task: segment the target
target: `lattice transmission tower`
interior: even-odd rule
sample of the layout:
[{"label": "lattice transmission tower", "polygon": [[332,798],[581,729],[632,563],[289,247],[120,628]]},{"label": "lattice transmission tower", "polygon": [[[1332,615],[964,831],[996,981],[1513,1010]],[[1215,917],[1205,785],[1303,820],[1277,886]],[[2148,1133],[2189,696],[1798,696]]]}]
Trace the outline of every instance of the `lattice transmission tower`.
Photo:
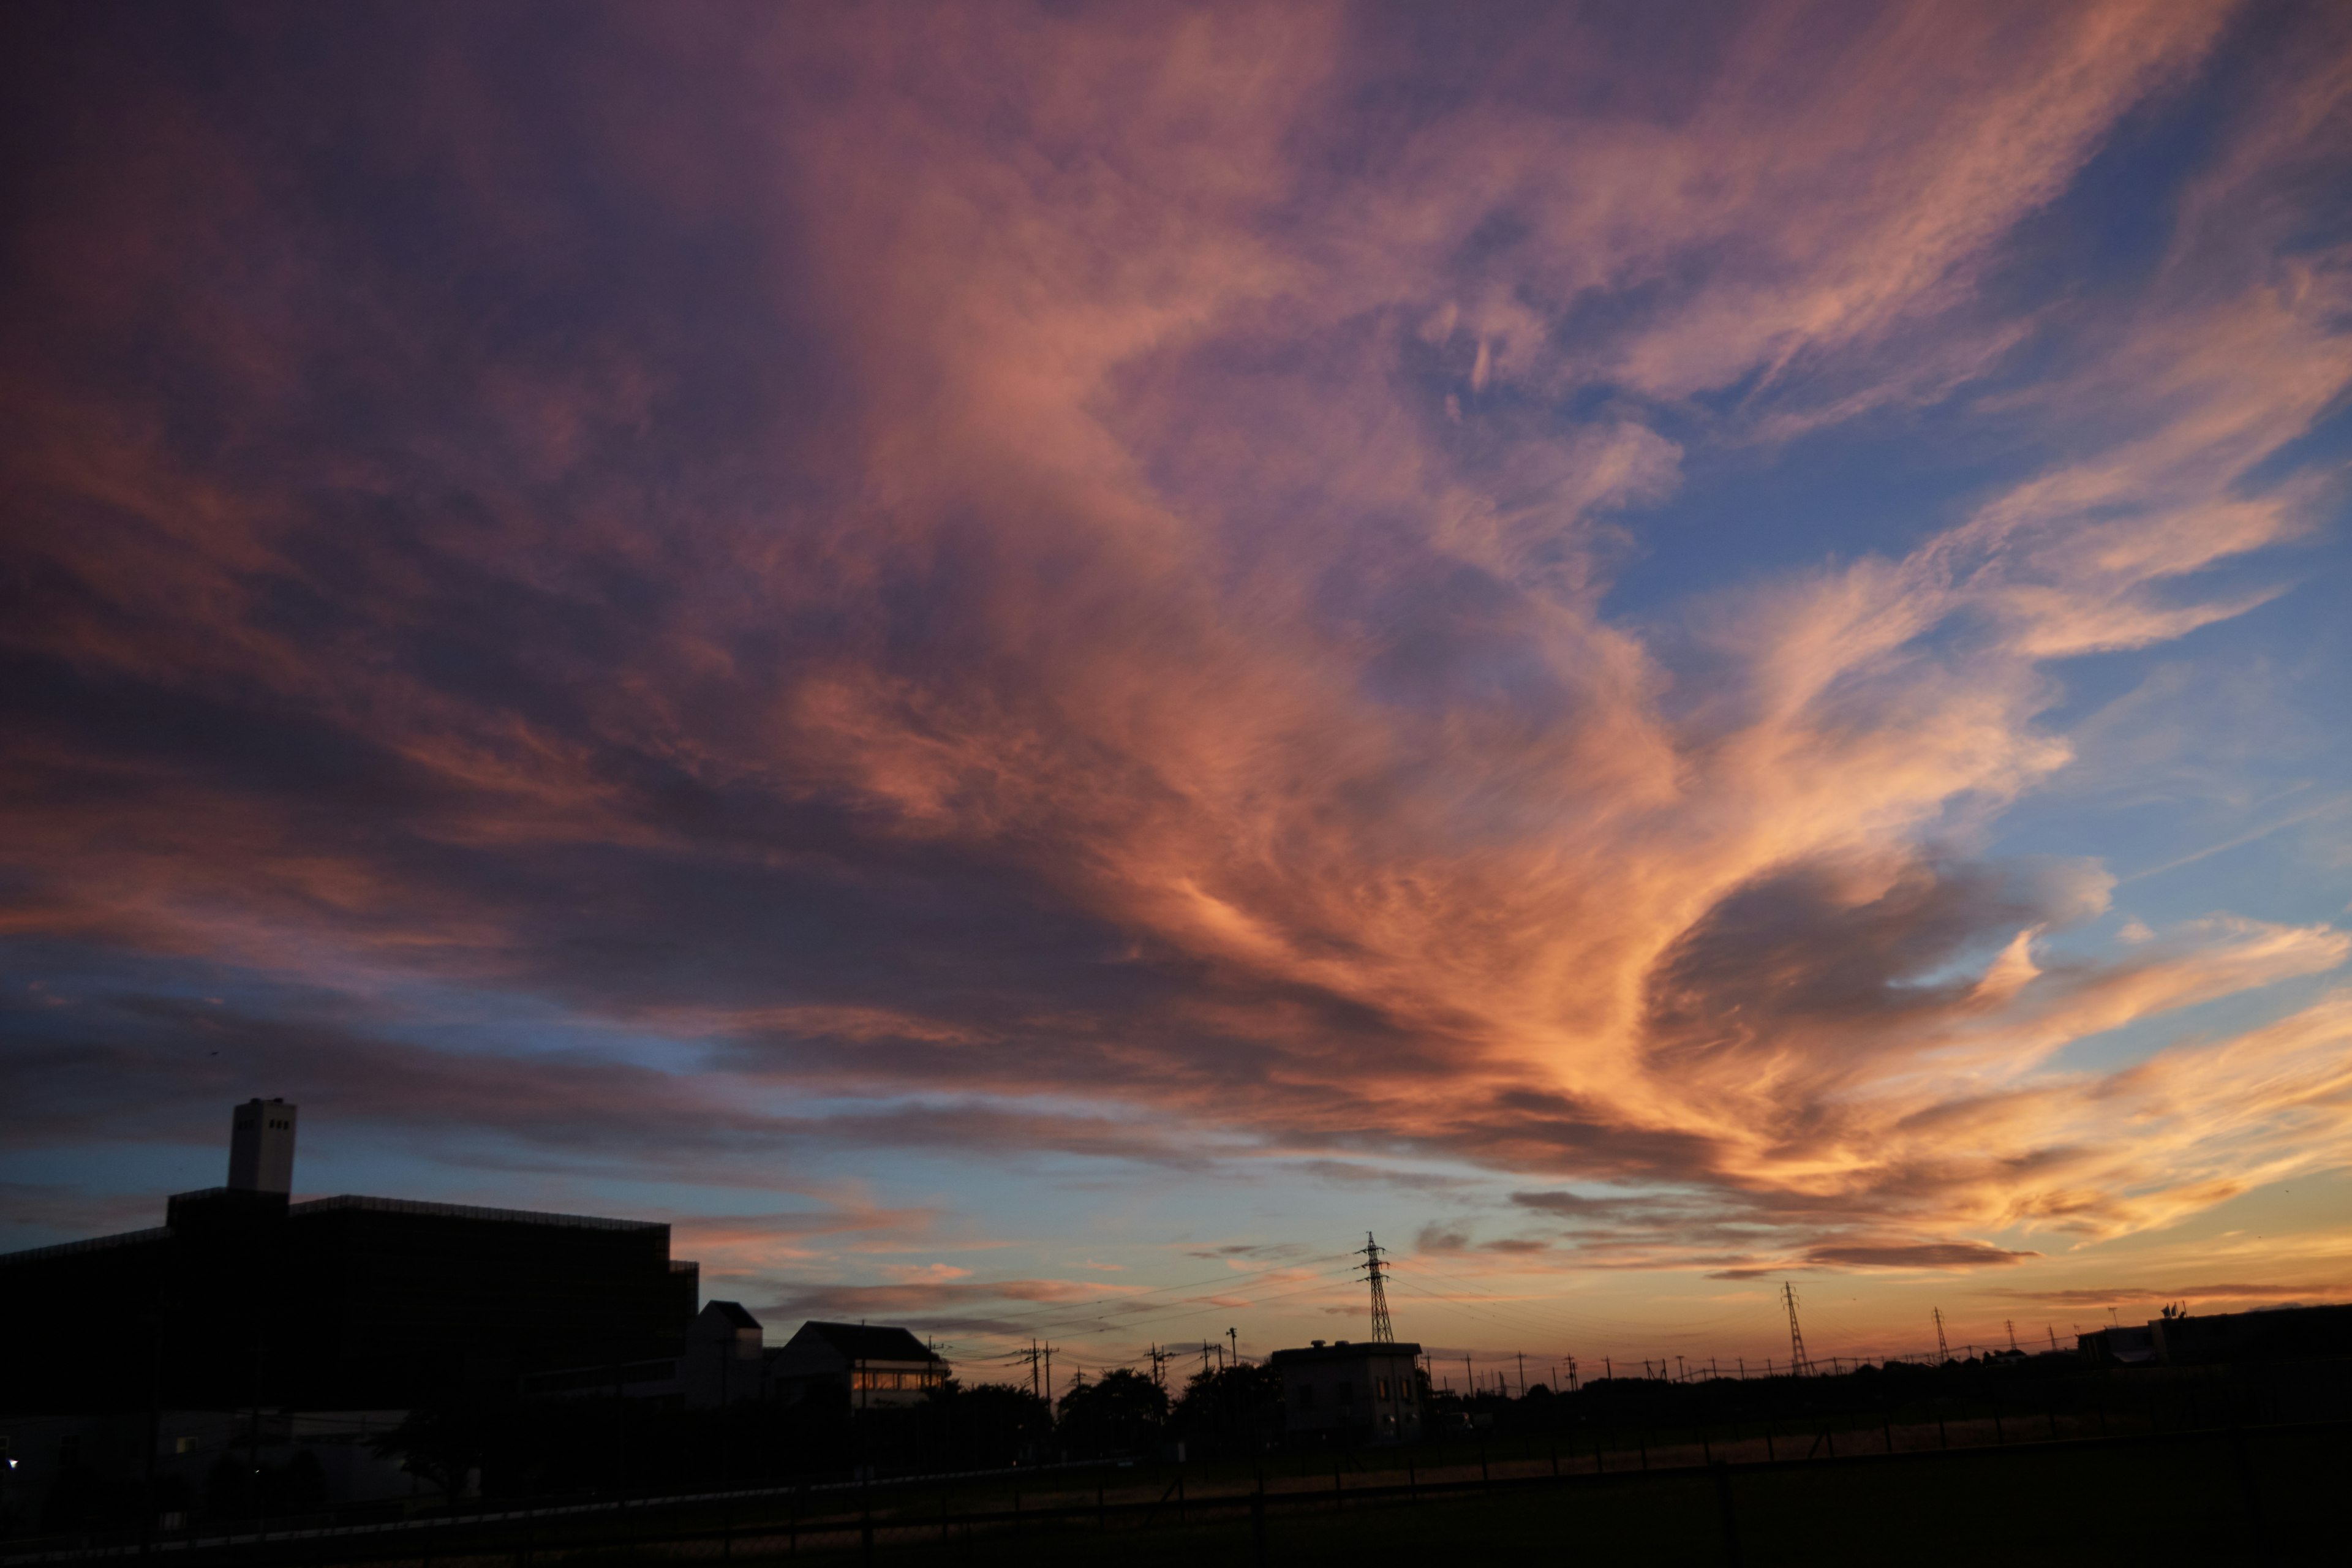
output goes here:
[{"label": "lattice transmission tower", "polygon": [[1948,1363],[1949,1356],[1944,1321],[1938,1306],[1933,1310],[1937,1335],[1938,1364]]},{"label": "lattice transmission tower", "polygon": [[1372,1341],[1376,1343],[1393,1343],[1395,1338],[1384,1289],[1386,1269],[1383,1252],[1377,1245],[1372,1234],[1367,1231],[1367,1247],[1360,1251],[1368,1260],[1362,1267],[1370,1286]]},{"label": "lattice transmission tower", "polygon": [[1791,1347],[1792,1375],[1805,1376],[1811,1369],[1799,1322],[1797,1297],[1791,1282],[1784,1281],[1783,1297],[1789,1321]]}]

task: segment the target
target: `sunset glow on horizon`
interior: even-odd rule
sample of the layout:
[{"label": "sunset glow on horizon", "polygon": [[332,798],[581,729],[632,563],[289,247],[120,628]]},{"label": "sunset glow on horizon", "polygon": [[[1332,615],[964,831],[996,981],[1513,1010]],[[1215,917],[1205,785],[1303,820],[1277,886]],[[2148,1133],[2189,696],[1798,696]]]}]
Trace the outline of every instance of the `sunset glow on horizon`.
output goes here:
[{"label": "sunset glow on horizon", "polygon": [[705,1287],[788,1331],[802,1315],[908,1323],[971,1369],[1036,1336],[1088,1367],[1227,1335],[1246,1353],[1363,1330],[1363,1235],[1394,1249],[1399,1334],[1478,1366],[1787,1353],[1780,1283],[1795,1282],[1816,1357],[1932,1349],[1932,1306],[1979,1345],[2206,1307],[2352,1299],[2352,8],[2158,3],[2038,6],[1572,6],[50,7],[12,16],[13,174],[0,353],[9,523],[0,541],[0,1059],[11,1109],[3,1248],[160,1224],[163,1194],[215,1183],[229,1103],[278,1094],[303,1107],[296,1188],[667,1219]]}]

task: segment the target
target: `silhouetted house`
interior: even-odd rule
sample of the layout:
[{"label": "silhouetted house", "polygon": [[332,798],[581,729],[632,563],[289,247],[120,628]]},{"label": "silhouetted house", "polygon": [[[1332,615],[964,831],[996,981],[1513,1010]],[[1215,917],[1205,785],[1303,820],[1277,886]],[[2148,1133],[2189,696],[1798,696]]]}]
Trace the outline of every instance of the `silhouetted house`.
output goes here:
[{"label": "silhouetted house", "polygon": [[351,1195],[289,1201],[296,1107],[258,1100],[236,1109],[228,1186],[172,1196],[163,1227],[0,1256],[0,1408],[16,1415],[142,1409],[156,1396],[168,1407],[229,1409],[251,1405],[313,1410],[399,1410],[467,1387],[511,1390],[520,1373],[562,1367],[623,1366],[681,1354],[699,1292],[697,1266],[670,1259],[668,1226],[656,1223]]},{"label": "silhouetted house", "polygon": [[1423,1415],[1416,1374],[1421,1348],[1417,1343],[1314,1341],[1308,1348],[1277,1350],[1268,1360],[1282,1376],[1286,1431],[1293,1436],[1319,1435],[1352,1441],[1412,1440],[1420,1436]]},{"label": "silhouetted house", "polygon": [[793,1404],[828,1390],[845,1395],[851,1409],[902,1407],[919,1404],[947,1377],[949,1365],[906,1329],[808,1321],[782,1348],[769,1353],[768,1374],[775,1397]]},{"label": "silhouetted house", "polygon": [[767,1366],[762,1329],[758,1320],[738,1302],[714,1300],[705,1306],[689,1329],[686,1355],[680,1363],[679,1381],[685,1405],[700,1409],[766,1397]]}]

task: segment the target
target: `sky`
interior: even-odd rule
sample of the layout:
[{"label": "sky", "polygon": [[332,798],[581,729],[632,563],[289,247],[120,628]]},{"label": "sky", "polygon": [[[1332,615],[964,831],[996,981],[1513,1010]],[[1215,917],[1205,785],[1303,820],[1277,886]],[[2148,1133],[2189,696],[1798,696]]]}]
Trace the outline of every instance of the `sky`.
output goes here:
[{"label": "sky", "polygon": [[301,1105],[297,1196],[346,1192],[666,1219],[711,1297],[743,1300],[780,1338],[808,1315],[908,1323],[981,1380],[1034,1336],[1082,1368],[1221,1338],[1244,1353],[1370,1331],[1352,1247],[1390,1248],[1396,1331],[1469,1373],[1787,1355],[1786,1282],[1816,1357],[1957,1349],[2197,1310],[2352,1299],[2352,9],[2326,4],[1284,5],[13,5],[1,23],[0,491],[0,1247],[159,1224],[163,1194],[220,1182],[230,1104],[258,1093]]}]

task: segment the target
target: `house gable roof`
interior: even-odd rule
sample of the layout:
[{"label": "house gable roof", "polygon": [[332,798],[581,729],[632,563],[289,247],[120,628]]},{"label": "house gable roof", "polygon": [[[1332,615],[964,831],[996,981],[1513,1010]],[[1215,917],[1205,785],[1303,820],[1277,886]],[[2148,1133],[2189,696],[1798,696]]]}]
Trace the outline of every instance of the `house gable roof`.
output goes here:
[{"label": "house gable roof", "polygon": [[849,1362],[901,1362],[926,1363],[938,1358],[906,1328],[813,1321],[805,1322],[793,1339],[814,1336]]}]

